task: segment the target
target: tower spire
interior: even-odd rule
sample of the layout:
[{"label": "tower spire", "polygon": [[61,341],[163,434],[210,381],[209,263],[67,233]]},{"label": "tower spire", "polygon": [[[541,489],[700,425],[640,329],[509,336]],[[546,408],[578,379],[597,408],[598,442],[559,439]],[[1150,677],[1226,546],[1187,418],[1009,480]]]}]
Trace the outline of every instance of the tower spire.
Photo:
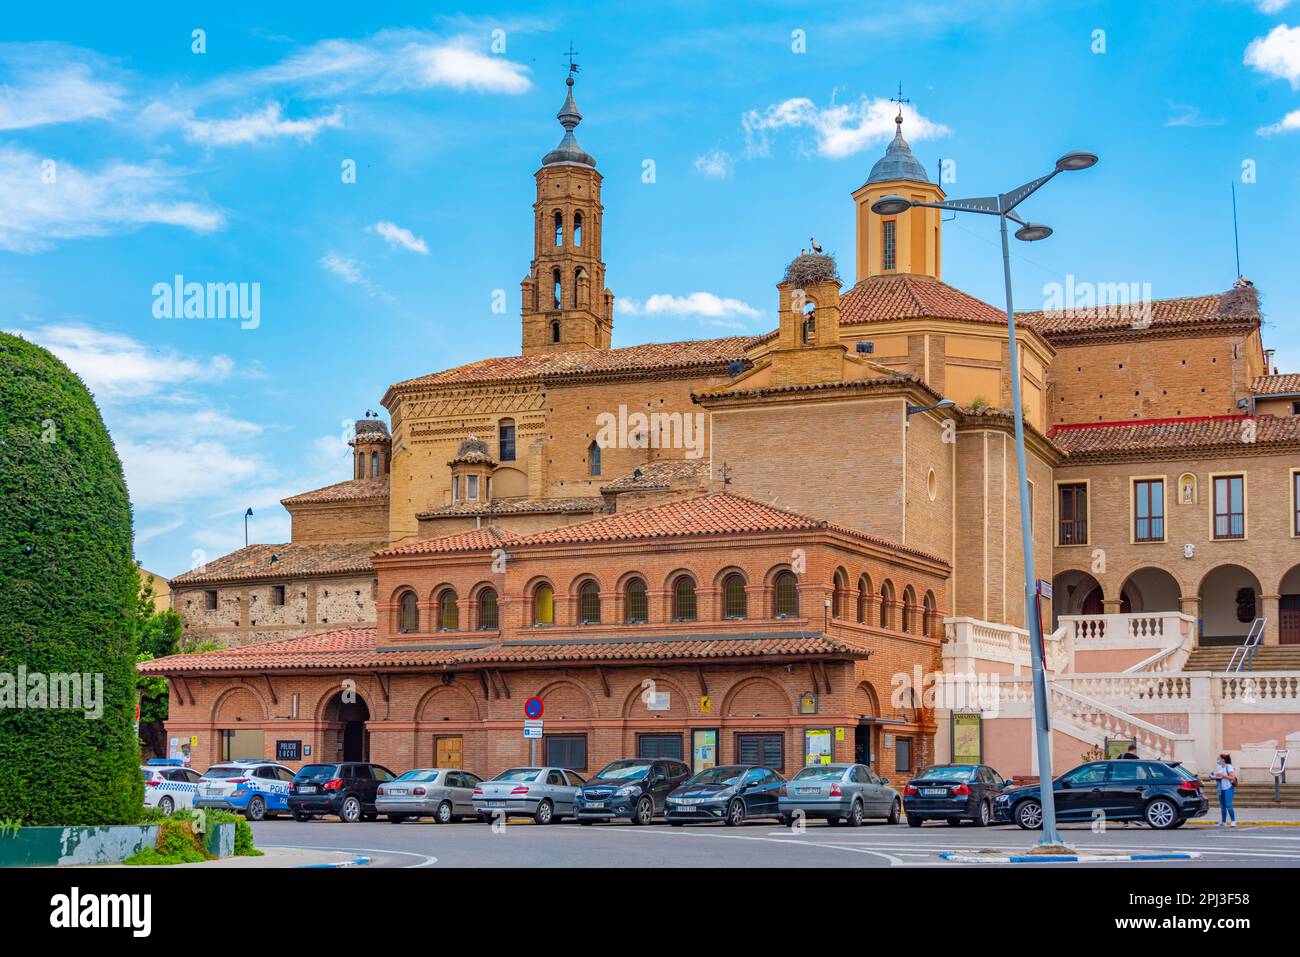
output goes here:
[{"label": "tower spire", "polygon": [[569,72],[566,78],[566,97],[557,117],[565,132],[560,144],[543,158],[543,166],[574,164],[595,167],[596,163],[594,158],[580,147],[573,132],[583,119],[573,97],[574,75],[580,70],[579,66],[573,59],[576,54],[571,45],[567,55],[569,59]]}]

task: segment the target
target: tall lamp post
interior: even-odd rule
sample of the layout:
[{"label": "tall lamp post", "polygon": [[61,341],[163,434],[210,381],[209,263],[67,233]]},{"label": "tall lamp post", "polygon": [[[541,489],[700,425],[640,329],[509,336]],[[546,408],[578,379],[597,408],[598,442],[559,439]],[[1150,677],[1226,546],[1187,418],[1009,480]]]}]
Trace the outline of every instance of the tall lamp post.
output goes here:
[{"label": "tall lamp post", "polygon": [[1050,752],[1050,714],[1044,665],[1042,631],[1037,610],[1037,589],[1024,439],[1020,368],[1014,314],[1007,221],[1011,220],[1021,226],[1015,233],[1017,239],[1030,242],[1045,239],[1053,233],[1049,226],[1027,222],[1014,213],[1015,208],[1059,173],[1089,169],[1098,162],[1096,154],[1081,152],[1069,152],[1056,161],[1054,171],[997,196],[928,203],[909,200],[897,195],[888,195],[872,203],[871,210],[879,215],[897,215],[914,206],[979,213],[999,216],[1009,341],[1015,438],[1019,486],[1022,540],[1025,581],[1026,614],[1030,636],[1042,826],[1041,844],[1062,844],[1056,825]]}]

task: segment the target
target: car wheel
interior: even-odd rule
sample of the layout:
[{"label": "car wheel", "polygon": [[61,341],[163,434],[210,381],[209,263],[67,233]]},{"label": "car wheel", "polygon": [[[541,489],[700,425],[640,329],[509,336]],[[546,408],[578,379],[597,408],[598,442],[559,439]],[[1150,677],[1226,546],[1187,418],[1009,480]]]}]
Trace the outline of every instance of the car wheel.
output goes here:
[{"label": "car wheel", "polygon": [[909,827],[919,827],[923,825],[924,819],[920,817],[909,814],[907,817],[907,822]]},{"label": "car wheel", "polygon": [[861,802],[855,801],[845,822],[851,827],[859,827],[863,824],[864,810]]},{"label": "car wheel", "polygon": [[1177,809],[1172,802],[1164,798],[1157,798],[1147,805],[1144,816],[1146,821],[1153,829],[1172,829],[1180,818]]},{"label": "car wheel", "polygon": [[548,798],[540,803],[534,816],[535,822],[540,825],[549,825],[554,819],[554,809],[552,804]]},{"label": "car wheel", "polygon": [[900,800],[896,799],[892,803],[889,815],[886,822],[892,825],[896,825],[900,822],[901,810]]},{"label": "car wheel", "polygon": [[372,822],[377,820],[379,816],[377,813],[366,813],[362,815],[362,820],[366,822]]},{"label": "car wheel", "polygon": [[828,826],[839,826],[841,822],[841,818],[838,816],[829,816],[825,819]]},{"label": "car wheel", "polygon": [[980,806],[978,816],[973,823],[979,827],[988,827],[992,822],[992,808],[987,802],[983,802]]},{"label": "car wheel", "polygon": [[1043,821],[1042,806],[1037,800],[1027,800],[1018,806],[1013,813],[1014,820],[1021,829],[1041,829]]},{"label": "car wheel", "polygon": [[1172,826],[1173,828],[1177,828],[1181,827],[1185,824],[1187,819],[1180,817]]},{"label": "car wheel", "polygon": [[296,821],[303,823],[310,821],[314,815],[305,812],[297,811],[293,812],[293,816]]},{"label": "car wheel", "polygon": [[743,803],[738,799],[733,799],[728,806],[724,821],[727,826],[738,826],[744,823],[745,817],[745,811]]},{"label": "car wheel", "polygon": [[793,827],[795,819],[793,815],[781,815],[779,819],[782,826],[789,827]]},{"label": "car wheel", "polygon": [[402,823],[407,819],[405,815],[389,814],[388,819],[389,823],[396,824]]},{"label": "car wheel", "polygon": [[946,821],[947,825],[955,827],[961,824],[961,819],[957,818],[947,818]]},{"label": "car wheel", "polygon": [[247,820],[252,821],[261,821],[265,817],[266,811],[265,801],[261,797],[255,796],[249,801],[244,813]]},{"label": "car wheel", "polygon": [[638,803],[631,819],[632,823],[639,826],[643,826],[651,824],[654,814],[654,807],[653,800],[649,797],[643,797]]},{"label": "car wheel", "polygon": [[345,823],[356,823],[362,818],[362,806],[360,800],[354,796],[348,796],[343,801],[338,816],[340,820]]},{"label": "car wheel", "polygon": [[451,823],[453,816],[453,807],[451,803],[447,801],[443,801],[438,805],[434,817],[435,824],[446,824]]},{"label": "car wheel", "polygon": [[159,802],[158,806],[162,813],[166,815],[172,814],[175,808],[174,800],[169,796],[164,796]]}]

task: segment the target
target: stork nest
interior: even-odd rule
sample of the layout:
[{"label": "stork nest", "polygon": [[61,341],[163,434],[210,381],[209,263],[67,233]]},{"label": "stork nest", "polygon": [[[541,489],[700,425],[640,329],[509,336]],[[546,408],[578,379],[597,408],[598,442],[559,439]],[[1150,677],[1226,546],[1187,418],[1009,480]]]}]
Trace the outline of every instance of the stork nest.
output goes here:
[{"label": "stork nest", "polygon": [[793,284],[797,287],[803,288],[827,281],[841,282],[836,262],[833,257],[825,254],[803,253],[790,262],[785,271],[784,281]]},{"label": "stork nest", "polygon": [[1229,290],[1221,296],[1216,311],[1218,315],[1229,317],[1254,317],[1260,315],[1260,304],[1258,290],[1252,285],[1239,285]]}]

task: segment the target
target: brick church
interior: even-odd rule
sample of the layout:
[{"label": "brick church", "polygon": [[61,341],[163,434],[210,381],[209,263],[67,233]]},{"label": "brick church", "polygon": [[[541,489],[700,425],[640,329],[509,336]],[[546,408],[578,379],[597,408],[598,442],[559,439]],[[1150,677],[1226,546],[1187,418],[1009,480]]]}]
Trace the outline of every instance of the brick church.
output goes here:
[{"label": "brick church", "polygon": [[[1006,315],[941,280],[941,222],[935,208],[879,216],[870,206],[889,193],[934,203],[945,198],[903,138],[903,126],[854,192],[856,282],[847,288],[832,257],[804,251],[776,277],[778,327],[763,335],[611,348],[615,296],[606,285],[600,171],[575,137],[581,118],[570,80],[558,119],[565,132],[535,173],[534,257],[522,282],[520,351],[392,384],[381,399],[389,417],[357,422],[351,478],[283,500],[292,517],[292,541],[247,547],[173,579],[173,602],[186,621],[186,640],[222,646],[142,664],[170,681],[169,741],[186,743],[194,767],[240,757],[280,757],[288,763],[367,758],[393,769],[456,765],[486,776],[529,760],[522,705],[532,695],[546,703],[538,761],[593,773],[611,759],[636,755],[683,758],[695,767],[753,761],[791,774],[808,762],[860,760],[898,781],[926,762],[972,754],[967,724],[921,695],[914,677],[950,668],[956,654],[1017,674],[1026,623]],[[1056,586],[1038,613],[1061,651],[1064,626],[1145,616],[1183,628],[1187,656],[1242,642],[1259,618],[1263,650],[1283,655],[1300,634],[1300,377],[1271,371],[1255,289],[1243,279],[1227,292],[1152,302],[1142,322],[1095,307],[1024,314],[1018,327],[1037,578]],[[986,760],[1000,737],[991,722],[978,735]],[[1120,674],[1131,662],[1096,659]]]}]

